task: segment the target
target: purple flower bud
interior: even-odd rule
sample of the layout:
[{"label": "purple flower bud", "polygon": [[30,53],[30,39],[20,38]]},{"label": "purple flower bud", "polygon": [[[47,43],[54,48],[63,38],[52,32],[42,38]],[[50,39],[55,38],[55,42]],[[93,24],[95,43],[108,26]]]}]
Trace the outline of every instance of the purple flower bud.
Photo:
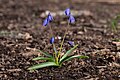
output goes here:
[{"label": "purple flower bud", "polygon": [[49,21],[52,21],[53,19],[53,15],[52,17],[50,13],[49,13],[47,18],[48,18]]},{"label": "purple flower bud", "polygon": [[70,14],[70,9],[68,8],[64,11],[65,15],[70,16],[71,12]]},{"label": "purple flower bud", "polygon": [[53,36],[52,38],[51,36],[50,43],[53,44],[55,40]]},{"label": "purple flower bud", "polygon": [[68,41],[68,43],[70,46],[74,46],[74,42],[72,41]]},{"label": "purple flower bud", "polygon": [[46,25],[50,23],[49,22],[48,18],[46,18],[43,23],[43,26],[48,26]]},{"label": "purple flower bud", "polygon": [[71,15],[69,17],[69,23],[74,23],[75,22],[75,18]]}]

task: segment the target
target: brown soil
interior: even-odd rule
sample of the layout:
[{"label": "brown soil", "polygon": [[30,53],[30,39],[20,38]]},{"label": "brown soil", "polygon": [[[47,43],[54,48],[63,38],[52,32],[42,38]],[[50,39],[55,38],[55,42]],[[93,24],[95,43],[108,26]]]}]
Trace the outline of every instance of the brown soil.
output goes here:
[{"label": "brown soil", "polygon": [[[120,78],[120,43],[118,42],[114,42],[113,39],[120,39],[120,31],[119,29],[117,33],[113,33],[111,30],[111,24],[110,26],[111,19],[113,19],[116,15],[120,13],[120,4],[118,3],[114,4],[108,3],[80,3],[77,1],[70,1],[72,2],[53,0],[18,0],[0,0],[0,79],[3,80],[85,80],[89,79],[94,80],[119,80]],[[40,61],[32,61],[32,58],[37,56],[42,55],[35,50],[39,49],[45,51],[51,52],[51,46],[49,43],[50,36],[49,38],[50,31],[49,27],[43,27],[42,24],[43,19],[44,20],[45,16],[44,16],[46,11],[48,10],[56,14],[54,17],[55,21],[54,21],[49,25],[53,27],[52,28],[56,36],[63,36],[65,29],[66,25],[67,27],[66,17],[58,14],[59,11],[65,11],[63,10],[69,7],[70,7],[74,14],[75,10],[76,11],[81,14],[75,14],[76,23],[72,25],[69,26],[69,33],[68,33],[66,38],[65,39],[64,47],[65,51],[71,47],[67,44],[67,40],[73,40],[76,44],[80,44],[75,54],[78,54],[87,55],[91,58],[87,59],[74,59],[70,61],[64,63],[62,67],[59,68],[55,67],[49,67],[40,69],[33,72],[28,71],[27,68],[34,64],[40,63]],[[56,40],[55,42],[57,46],[61,41],[61,40]]]}]

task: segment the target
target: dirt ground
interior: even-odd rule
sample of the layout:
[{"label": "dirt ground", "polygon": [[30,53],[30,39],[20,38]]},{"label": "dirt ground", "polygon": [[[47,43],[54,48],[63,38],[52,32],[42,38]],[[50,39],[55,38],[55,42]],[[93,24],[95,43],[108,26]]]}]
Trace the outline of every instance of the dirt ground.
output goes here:
[{"label": "dirt ground", "polygon": [[[112,32],[111,27],[111,21],[116,15],[120,14],[120,3],[96,2],[83,2],[76,0],[74,1],[70,0],[69,2],[66,0],[11,0],[0,0],[0,80],[120,80],[120,42],[116,42],[112,40],[116,39],[120,39],[120,30],[118,29],[117,33]],[[50,31],[49,27],[44,27],[43,28],[42,23],[46,16],[49,10],[54,17],[54,21],[49,25],[53,27],[52,28],[57,39],[57,36],[63,37],[65,29],[67,25],[67,21],[65,15],[63,15],[63,11],[70,6],[72,13],[73,14],[76,20],[75,24],[69,26],[69,32],[66,37],[65,40],[64,46],[65,52],[70,47],[67,43],[68,39],[73,41],[77,44],[79,44],[78,48],[75,53],[75,54],[79,54],[86,55],[90,57],[89,59],[74,59],[68,62],[65,62],[62,67],[59,68],[55,67],[49,67],[37,70],[33,72],[27,71],[29,70],[26,69],[34,64],[40,63],[42,61],[32,61],[32,58],[41,55],[40,53],[35,50],[39,50],[38,49],[45,51],[51,52],[52,47],[49,42],[50,36],[49,38]],[[56,39],[55,44],[59,46],[59,44],[61,40]]]}]

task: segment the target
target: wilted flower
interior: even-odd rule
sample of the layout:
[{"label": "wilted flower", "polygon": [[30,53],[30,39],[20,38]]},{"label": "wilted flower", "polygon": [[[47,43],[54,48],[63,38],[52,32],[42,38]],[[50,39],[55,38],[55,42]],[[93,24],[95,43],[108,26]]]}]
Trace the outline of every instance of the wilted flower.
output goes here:
[{"label": "wilted flower", "polygon": [[50,42],[52,45],[54,43],[55,39],[54,37],[51,37]]},{"label": "wilted flower", "polygon": [[46,19],[44,20],[43,25],[43,26],[47,26],[49,23],[49,22],[53,20],[53,18],[50,13],[49,13]]},{"label": "wilted flower", "polygon": [[72,41],[68,41],[68,44],[70,44],[70,46],[74,46],[74,42]]},{"label": "wilted flower", "polygon": [[69,17],[69,23],[74,23],[75,22],[75,18],[71,15]]},{"label": "wilted flower", "polygon": [[65,15],[70,16],[71,12],[70,14],[70,9],[68,8],[64,11]]}]

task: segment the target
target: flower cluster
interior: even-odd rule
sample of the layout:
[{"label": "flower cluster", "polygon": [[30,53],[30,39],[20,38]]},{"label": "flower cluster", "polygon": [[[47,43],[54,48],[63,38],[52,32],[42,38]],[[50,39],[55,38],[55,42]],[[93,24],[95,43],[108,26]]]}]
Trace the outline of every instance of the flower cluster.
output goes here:
[{"label": "flower cluster", "polygon": [[66,16],[70,17],[69,18],[68,22],[69,20],[69,23],[74,23],[75,22],[75,18],[72,16],[69,8],[67,8],[64,12]]},{"label": "flower cluster", "polygon": [[[67,8],[64,12],[66,16],[68,16],[69,17],[68,22],[70,23],[74,23],[75,22],[75,18],[71,15],[71,12],[69,8]],[[53,16],[49,13],[46,19],[44,20],[43,25],[43,26],[47,26],[49,23],[50,22],[53,20]],[[53,36],[52,38],[51,36],[50,43],[53,44],[55,40]],[[75,42],[69,41],[68,42],[71,46],[75,46],[74,45],[73,43]]]},{"label": "flower cluster", "polygon": [[[43,26],[47,26],[49,23],[50,22],[53,20],[53,16],[49,13],[46,19],[44,20],[43,25]],[[52,44],[53,44],[55,39],[53,38],[55,37],[51,37],[50,42]]]}]

